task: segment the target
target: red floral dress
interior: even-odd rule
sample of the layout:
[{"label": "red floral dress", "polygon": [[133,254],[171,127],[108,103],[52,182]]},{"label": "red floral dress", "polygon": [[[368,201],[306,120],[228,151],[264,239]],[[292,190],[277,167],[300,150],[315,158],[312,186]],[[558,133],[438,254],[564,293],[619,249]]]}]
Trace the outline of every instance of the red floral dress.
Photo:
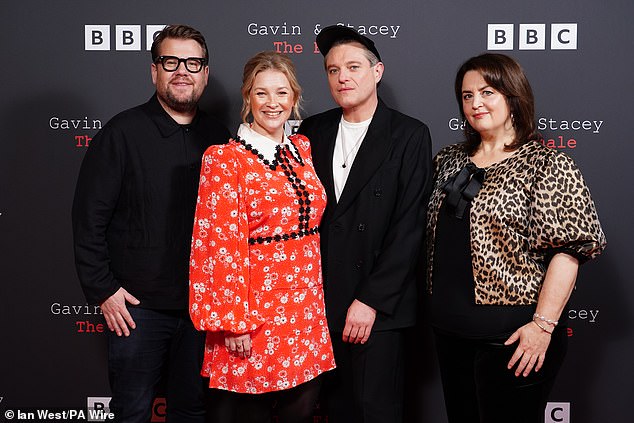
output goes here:
[{"label": "red floral dress", "polygon": [[[309,140],[300,135],[292,136],[279,145],[242,125],[235,140],[230,140],[228,144],[209,147],[203,158],[190,261],[190,314],[196,329],[207,331],[205,354],[202,375],[210,378],[210,387],[243,393],[261,393],[292,388],[335,367],[330,338],[326,322],[322,282],[318,227],[326,202],[326,195],[312,165]],[[224,343],[225,331],[235,334],[251,333],[252,357],[242,359],[229,353]]]}]

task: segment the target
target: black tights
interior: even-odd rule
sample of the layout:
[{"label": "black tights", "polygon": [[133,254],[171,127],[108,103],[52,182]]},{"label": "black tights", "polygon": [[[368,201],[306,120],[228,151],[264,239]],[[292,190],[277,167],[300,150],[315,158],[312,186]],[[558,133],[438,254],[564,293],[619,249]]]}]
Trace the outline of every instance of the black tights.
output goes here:
[{"label": "black tights", "polygon": [[321,382],[321,378],[317,378],[291,389],[260,394],[242,394],[216,389],[210,389],[207,400],[208,402],[207,423],[269,423],[273,421],[272,416],[277,415],[276,423],[312,423],[315,406],[318,400]]}]

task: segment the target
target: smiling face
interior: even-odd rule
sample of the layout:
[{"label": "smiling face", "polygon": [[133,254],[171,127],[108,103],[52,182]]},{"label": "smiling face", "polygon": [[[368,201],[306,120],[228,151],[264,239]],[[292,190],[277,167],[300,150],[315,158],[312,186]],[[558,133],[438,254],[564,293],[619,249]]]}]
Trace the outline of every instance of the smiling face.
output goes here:
[{"label": "smiling face", "polygon": [[331,95],[337,104],[343,108],[346,120],[353,122],[358,122],[371,118],[378,104],[377,85],[383,75],[383,65],[380,61],[372,67],[361,44],[353,42],[335,46],[331,48],[326,57],[326,68]]},{"label": "smiling face", "polygon": [[255,77],[254,82],[249,95],[249,100],[251,111],[253,118],[252,129],[260,134],[268,137],[277,142],[281,142],[284,134],[284,124],[289,118],[295,103],[294,95],[287,77],[283,72],[271,69],[259,72]]},{"label": "smiling face", "polygon": [[[151,68],[152,80],[156,88],[157,96],[164,109],[176,120],[182,123],[179,118],[184,115],[193,117],[198,102],[208,82],[209,66],[204,66],[200,72],[192,73],[187,70],[184,63],[180,63],[177,69],[172,72],[165,71],[160,63],[152,63]],[[181,39],[167,38],[161,43],[159,56],[174,56],[179,58],[204,57],[204,50],[197,41],[190,39]]]},{"label": "smiling face", "polygon": [[462,84],[462,104],[463,112],[467,120],[473,129],[480,133],[483,140],[488,139],[505,139],[514,134],[510,110],[505,96],[501,93],[489,85],[478,71],[473,70],[465,73]]}]

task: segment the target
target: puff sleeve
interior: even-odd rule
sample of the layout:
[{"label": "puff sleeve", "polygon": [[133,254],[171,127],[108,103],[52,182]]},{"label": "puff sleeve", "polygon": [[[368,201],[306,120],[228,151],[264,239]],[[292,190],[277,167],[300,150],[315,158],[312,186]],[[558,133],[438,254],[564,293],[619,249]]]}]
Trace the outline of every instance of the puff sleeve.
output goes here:
[{"label": "puff sleeve", "polygon": [[255,308],[255,304],[250,291],[249,266],[249,232],[244,194],[244,181],[235,152],[230,145],[211,146],[203,157],[191,248],[189,280],[189,293],[190,315],[194,325],[198,330],[211,331],[226,331],[236,334],[242,334],[254,331],[264,322]]},{"label": "puff sleeve", "polygon": [[538,163],[532,188],[531,209],[529,227],[529,241],[531,249],[538,254],[548,258],[557,253],[564,252],[576,257],[582,263],[599,255],[605,247],[606,240],[599,221],[595,205],[580,171],[572,159],[565,154],[553,152],[545,157],[542,163]]}]

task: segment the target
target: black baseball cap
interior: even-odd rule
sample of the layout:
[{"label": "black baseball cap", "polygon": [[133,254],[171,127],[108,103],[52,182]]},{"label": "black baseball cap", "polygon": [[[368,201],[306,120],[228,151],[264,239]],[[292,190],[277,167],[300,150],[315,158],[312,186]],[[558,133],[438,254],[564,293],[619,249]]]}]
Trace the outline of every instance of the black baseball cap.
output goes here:
[{"label": "black baseball cap", "polygon": [[372,40],[358,33],[355,29],[340,25],[333,25],[324,28],[320,31],[316,38],[317,45],[320,51],[325,57],[334,44],[339,41],[345,40],[349,40],[358,42],[364,46],[370,51],[381,61],[381,57]]}]

